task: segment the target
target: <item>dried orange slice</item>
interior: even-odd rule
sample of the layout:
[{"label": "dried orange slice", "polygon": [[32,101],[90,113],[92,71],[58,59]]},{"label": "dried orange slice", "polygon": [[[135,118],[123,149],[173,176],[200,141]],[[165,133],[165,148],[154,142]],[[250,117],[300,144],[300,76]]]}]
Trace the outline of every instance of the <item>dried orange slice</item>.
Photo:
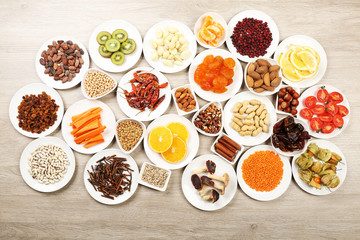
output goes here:
[{"label": "dried orange slice", "polygon": [[185,125],[179,122],[173,122],[169,124],[165,127],[169,128],[174,136],[175,137],[179,137],[184,141],[186,142],[189,136],[189,133]]},{"label": "dried orange slice", "polygon": [[187,151],[187,147],[185,142],[179,137],[174,137],[171,147],[166,151],[162,153],[161,154],[164,159],[169,162],[172,163],[178,162],[182,160],[186,155]]},{"label": "dried orange slice", "polygon": [[170,129],[166,127],[162,126],[160,126],[155,128],[150,132],[149,137],[149,144],[152,150],[154,150],[156,152],[160,153],[164,152],[169,149],[173,142],[173,135]]}]

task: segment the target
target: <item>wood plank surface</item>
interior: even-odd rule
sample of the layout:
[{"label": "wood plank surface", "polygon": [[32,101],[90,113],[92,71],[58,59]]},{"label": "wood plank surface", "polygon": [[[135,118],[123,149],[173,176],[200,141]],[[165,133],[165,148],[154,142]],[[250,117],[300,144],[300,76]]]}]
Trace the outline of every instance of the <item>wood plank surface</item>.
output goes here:
[{"label": "wood plank surface", "polygon": [[[360,1],[287,1],[283,0],[271,1],[184,1],[179,0],[127,1],[112,0],[96,1],[80,1],[28,0],[10,1],[0,0],[0,166],[0,239],[220,239],[360,239],[360,163],[359,159],[360,135],[359,125],[360,115],[360,85],[358,61],[360,57]],[[44,41],[58,35],[69,35],[81,41],[87,48],[90,35],[95,27],[106,20],[121,19],[128,21],[137,27],[143,37],[148,29],[157,22],[168,19],[181,21],[192,29],[198,17],[208,11],[219,12],[227,22],[237,13],[249,9],[257,9],[270,15],[278,25],[281,40],[295,34],[309,35],[320,42],[326,51],[328,63],[326,74],[321,82],[333,85],[342,90],[351,104],[351,121],[342,134],[330,140],[346,154],[348,165],[348,174],[342,187],[334,193],[327,196],[313,196],[301,190],[293,180],[285,194],[274,201],[262,202],[251,199],[238,187],[235,197],[225,208],[214,212],[204,212],[193,207],[184,197],[181,187],[182,170],[173,170],[167,192],[159,192],[140,185],[132,198],[123,204],[112,206],[102,205],[91,198],[84,187],[83,178],[84,167],[90,156],[74,152],[76,159],[76,170],[71,182],[60,191],[48,194],[35,191],[24,182],[19,171],[19,162],[22,151],[32,139],[23,136],[14,129],[9,120],[8,110],[11,97],[24,85],[41,81],[35,71],[35,54]],[[73,102],[83,99],[79,86],[69,90],[58,90],[67,109]],[[166,74],[173,88],[188,83],[186,70],[173,74]],[[115,92],[102,99],[113,111],[117,119],[125,117],[116,101]],[[200,135],[201,144],[197,155],[210,153],[210,145],[215,139]],[[140,167],[143,162],[149,161],[142,146],[131,154]],[[149,66],[142,56],[136,66]],[[63,138],[59,127],[51,136]],[[166,113],[176,113],[173,101]],[[118,82],[123,73],[113,74]],[[114,140],[109,147],[118,148]],[[205,50],[198,45],[198,52]],[[207,102],[200,100],[201,107]]]}]

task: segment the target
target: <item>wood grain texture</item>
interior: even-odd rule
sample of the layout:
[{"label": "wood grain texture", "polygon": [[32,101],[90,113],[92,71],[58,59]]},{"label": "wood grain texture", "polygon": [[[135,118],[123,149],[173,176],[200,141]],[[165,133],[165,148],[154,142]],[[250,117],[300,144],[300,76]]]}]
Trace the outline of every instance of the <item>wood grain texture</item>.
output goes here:
[{"label": "wood grain texture", "polygon": [[[287,1],[283,0],[271,1],[187,1],[183,0],[123,1],[116,0],[92,1],[62,1],[46,0],[32,1],[28,0],[10,1],[0,0],[0,133],[0,163],[2,168],[0,172],[0,239],[120,239],[195,239],[199,238],[220,239],[359,239],[360,233],[360,163],[359,159],[360,133],[358,122],[360,118],[360,85],[357,62],[360,56],[360,2],[356,0],[348,1]],[[84,167],[90,156],[76,153],[76,169],[73,179],[63,190],[49,194],[39,193],[28,187],[22,179],[19,169],[19,159],[24,148],[32,139],[22,136],[11,125],[8,115],[8,108],[12,95],[24,85],[40,81],[35,71],[35,54],[46,39],[59,35],[70,35],[79,40],[87,47],[90,35],[95,27],[104,21],[119,18],[129,21],[137,27],[143,37],[153,24],[166,19],[178,20],[192,29],[198,17],[208,11],[219,12],[228,22],[237,12],[254,8],[263,11],[272,17],[278,25],[281,40],[295,34],[309,35],[319,41],[327,53],[328,67],[322,82],[336,86],[346,94],[351,106],[351,120],[345,132],[330,140],[342,149],[347,158],[348,166],[348,175],[342,187],[331,195],[319,197],[307,194],[292,181],[287,192],[278,199],[270,202],[260,202],[247,197],[239,187],[233,200],[227,207],[215,212],[206,212],[195,209],[186,200],[181,189],[182,170],[173,171],[167,192],[160,192],[141,186],[130,200],[118,206],[107,206],[100,204],[91,198],[84,187],[83,178]],[[66,109],[74,102],[83,98],[80,87],[60,91]],[[173,88],[187,83],[187,70],[173,74],[166,74]],[[117,119],[124,117],[113,93],[102,99],[113,111]],[[214,138],[200,136],[201,146],[197,155],[209,153],[209,148]],[[149,161],[141,146],[132,155],[140,167],[143,162]],[[175,107],[172,102],[166,113],[176,113]],[[136,66],[148,66],[143,56]],[[63,138],[58,128],[51,136]],[[122,74],[114,74],[118,82]],[[206,101],[199,100],[202,107]],[[198,46],[198,53],[204,49]],[[111,146],[118,147],[114,141]]]}]

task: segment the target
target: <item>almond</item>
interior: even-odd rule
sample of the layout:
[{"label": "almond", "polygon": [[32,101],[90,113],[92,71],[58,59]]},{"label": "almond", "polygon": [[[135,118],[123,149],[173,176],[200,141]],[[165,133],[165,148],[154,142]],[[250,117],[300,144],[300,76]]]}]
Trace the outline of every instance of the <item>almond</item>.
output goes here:
[{"label": "almond", "polygon": [[246,77],[246,81],[249,88],[252,88],[254,84],[254,80],[251,76],[247,75]]}]

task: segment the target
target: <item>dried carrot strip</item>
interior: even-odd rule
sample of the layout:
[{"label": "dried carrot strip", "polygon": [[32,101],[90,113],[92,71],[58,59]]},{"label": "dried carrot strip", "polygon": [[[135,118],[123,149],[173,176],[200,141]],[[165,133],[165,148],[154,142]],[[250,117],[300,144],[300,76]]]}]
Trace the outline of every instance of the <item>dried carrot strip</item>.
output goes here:
[{"label": "dried carrot strip", "polygon": [[280,157],[272,151],[266,150],[268,151],[258,151],[252,154],[246,159],[244,161],[242,167],[242,176],[246,184],[251,188],[257,191],[266,192],[272,191],[279,185],[281,180],[283,176],[283,163]]}]

